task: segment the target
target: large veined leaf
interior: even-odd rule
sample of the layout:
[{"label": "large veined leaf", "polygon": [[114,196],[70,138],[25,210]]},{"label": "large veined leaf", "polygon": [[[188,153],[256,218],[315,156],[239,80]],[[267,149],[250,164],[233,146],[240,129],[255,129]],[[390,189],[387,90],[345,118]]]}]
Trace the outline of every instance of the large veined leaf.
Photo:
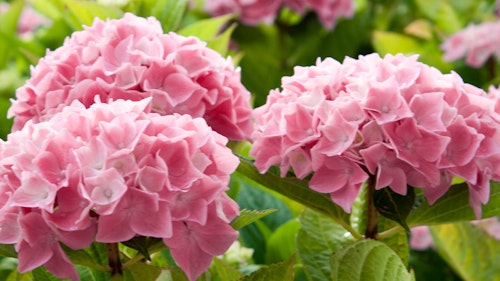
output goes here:
[{"label": "large veined leaf", "polygon": [[363,281],[367,280],[374,281],[397,280],[399,281],[414,280],[414,276],[407,269],[397,254],[384,243],[374,240],[367,239],[358,241],[339,250],[331,257],[331,281]]},{"label": "large veined leaf", "polygon": [[461,222],[461,223],[433,226],[430,228],[437,250],[440,254],[455,271],[466,281],[473,281],[477,280],[486,281],[496,281],[500,280],[500,242],[487,234],[482,230],[473,226],[468,222]]},{"label": "large veined leaf", "polygon": [[[409,214],[407,221],[408,225],[413,226],[424,225],[441,224],[461,221],[472,220],[476,219],[473,211],[469,204],[469,195],[468,188],[466,183],[461,183],[452,186],[448,192],[439,199],[432,205],[429,205],[425,199],[420,198],[422,201],[418,207]],[[482,218],[486,218],[500,215],[500,182],[490,182],[490,197],[488,203],[482,206]]]},{"label": "large veined leaf", "polygon": [[296,252],[296,237],[299,229],[301,225],[297,219],[293,219],[282,225],[276,230],[272,234],[267,241],[266,258],[266,263],[273,263],[282,261],[287,259]]},{"label": "large veined leaf", "polygon": [[344,228],[327,216],[309,209],[306,209],[299,218],[301,226],[297,236],[297,250],[303,264],[305,272],[309,280],[320,281],[330,279],[330,256],[336,251],[342,247],[355,241]]}]

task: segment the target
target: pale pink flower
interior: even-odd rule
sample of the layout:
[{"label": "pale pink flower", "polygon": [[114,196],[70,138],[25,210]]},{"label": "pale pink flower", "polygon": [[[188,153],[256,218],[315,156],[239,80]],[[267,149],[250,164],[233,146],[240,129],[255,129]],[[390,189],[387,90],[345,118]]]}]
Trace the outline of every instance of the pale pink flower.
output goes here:
[{"label": "pale pink flower", "polygon": [[444,52],[444,61],[453,61],[464,58],[467,65],[474,67],[481,67],[490,57],[494,57],[500,60],[500,48],[498,47],[500,44],[500,20],[497,21],[485,22],[477,24],[471,23],[466,28],[459,31],[452,35],[441,45],[441,48]]},{"label": "pale pink flower", "polygon": [[[174,258],[192,281],[207,268],[213,256],[219,255],[229,248],[239,234],[228,224],[239,212],[237,204],[226,195],[230,175],[240,162],[226,146],[228,139],[212,130],[203,118],[193,118],[188,115],[161,115],[151,112],[152,97],[138,101],[119,100],[104,104],[98,100],[88,108],[77,100],[40,124],[28,121],[23,128],[8,135],[7,141],[0,141],[0,227],[0,243],[15,244],[19,255],[19,271],[24,272],[42,265],[59,277],[78,279],[75,269],[62,249],[61,243],[73,249],[82,249],[94,241],[106,243],[122,242],[138,236],[163,238],[174,254]],[[175,239],[182,239],[182,247],[174,243]],[[192,260],[193,256],[199,257],[204,261]],[[190,236],[177,236],[188,231]],[[190,255],[182,254],[186,249]]]},{"label": "pale pink flower", "polygon": [[20,130],[27,121],[40,122],[46,120],[76,100],[88,107],[94,102],[94,97],[98,96],[105,102],[118,99],[137,100],[152,97],[152,111],[162,114],[180,113],[204,118],[215,130],[231,139],[240,140],[248,138],[252,131],[250,94],[240,82],[240,69],[235,68],[231,59],[225,59],[215,51],[207,47],[205,43],[194,37],[185,37],[172,32],[164,35],[159,21],[151,17],[146,19],[127,13],[123,18],[105,21],[96,19],[93,24],[67,38],[62,46],[53,51],[49,51],[31,71],[31,77],[16,93],[16,97],[8,113],[10,117],[15,117],[13,130]]},{"label": "pale pink flower", "polygon": [[292,9],[298,13],[303,14],[310,10],[316,13],[321,23],[328,29],[333,29],[339,17],[349,18],[353,16],[354,10],[354,1],[350,0],[259,0],[211,0],[204,3],[204,10],[210,14],[216,16],[230,14],[234,14],[238,15],[241,22],[248,25],[256,25],[260,23],[272,24],[278,16],[281,9],[286,7]]},{"label": "pale pink flower", "polygon": [[250,153],[255,159],[255,165],[262,173],[275,165],[280,165],[282,177],[292,170],[299,179],[312,175],[309,183],[312,190],[330,194],[333,201],[349,212],[361,185],[370,177],[375,179],[375,189],[388,187],[398,194],[406,195],[408,186],[422,189],[429,202],[433,203],[447,191],[454,176],[462,178],[468,183],[470,194],[470,204],[479,218],[481,213],[481,205],[488,201],[490,179],[498,180],[500,176],[500,116],[494,100],[479,88],[464,83],[456,73],[444,74],[435,69],[417,61],[417,56],[388,55],[383,58],[374,53],[357,59],[347,58],[341,63],[329,58],[309,67],[295,67],[293,76],[282,78],[282,90],[271,90],[266,104],[255,109],[256,129],[253,146]]},{"label": "pale pink flower", "polygon": [[421,251],[424,250],[434,247],[434,244],[433,239],[428,226],[419,226],[411,228],[411,232],[409,241],[409,245],[412,249]]},{"label": "pale pink flower", "polygon": [[354,1],[350,0],[284,0],[285,5],[289,7],[297,12],[301,13],[301,14],[308,10],[312,10],[317,14],[320,21],[325,27],[332,30],[340,17],[347,18],[351,18],[354,13]]},{"label": "pale pink flower", "polygon": [[[43,16],[35,10],[29,5],[25,5],[22,10],[17,23],[17,32],[19,35],[24,37],[32,35],[36,30],[37,28],[50,26],[52,22],[47,18]],[[2,2],[0,5],[0,15],[1,15],[8,11],[10,7],[10,3]]]}]

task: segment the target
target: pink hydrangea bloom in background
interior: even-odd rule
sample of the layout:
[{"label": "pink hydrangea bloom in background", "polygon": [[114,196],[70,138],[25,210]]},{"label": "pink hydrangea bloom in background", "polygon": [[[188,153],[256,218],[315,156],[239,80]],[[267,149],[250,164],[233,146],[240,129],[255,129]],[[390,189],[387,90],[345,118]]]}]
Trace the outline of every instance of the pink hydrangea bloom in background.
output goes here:
[{"label": "pink hydrangea bloom in background", "polygon": [[59,244],[62,243],[73,249],[82,249],[94,241],[106,243],[122,242],[138,236],[163,238],[164,243],[171,248],[172,255],[192,281],[208,267],[213,256],[219,255],[228,249],[239,235],[228,223],[240,212],[237,204],[226,195],[230,175],[240,162],[225,145],[228,139],[212,130],[203,119],[180,114],[166,115],[151,113],[152,97],[137,102],[118,100],[108,104],[97,101],[87,109],[80,101],[74,101],[47,120],[39,123],[28,121],[23,128],[9,135],[7,141],[0,141],[0,243],[14,244],[19,254],[19,271],[24,272],[43,265],[57,276],[77,280],[78,275]]},{"label": "pink hydrangea bloom in background", "polygon": [[[433,239],[428,226],[418,226],[412,228],[409,242],[410,247],[415,250],[425,250],[434,247]],[[478,228],[482,230],[495,239],[500,241],[500,222],[498,217],[491,217],[486,219],[472,221],[471,223]]]},{"label": "pink hydrangea bloom in background", "polygon": [[38,122],[46,120],[76,100],[88,107],[94,102],[94,97],[98,96],[105,102],[118,99],[137,100],[152,97],[152,111],[162,114],[180,113],[205,118],[210,126],[230,139],[239,140],[247,139],[252,131],[250,94],[240,82],[240,69],[235,69],[231,59],[226,59],[195,37],[184,37],[172,32],[164,34],[158,21],[152,17],[146,19],[127,13],[122,19],[103,21],[96,19],[93,25],[73,34],[58,49],[48,52],[31,71],[31,76],[24,85],[17,90],[16,97],[8,113],[10,117],[15,117],[13,130],[20,130],[29,119]]},{"label": "pink hydrangea bloom in background", "polygon": [[212,15],[216,16],[234,13],[238,15],[241,22],[250,25],[255,25],[261,23],[271,24],[278,15],[282,7],[287,7],[303,15],[308,10],[314,11],[318,16],[321,23],[328,29],[333,29],[339,17],[350,18],[354,12],[354,1],[350,0],[275,0],[271,1],[265,0],[212,0],[204,2],[204,10]]},{"label": "pink hydrangea bloom in background", "polygon": [[[46,18],[36,11],[30,6],[26,5],[23,9],[20,15],[18,22],[17,31],[19,35],[24,36],[28,36],[32,34],[38,27],[45,26],[49,26],[52,21]],[[0,15],[8,11],[10,4],[3,1],[0,5]]]},{"label": "pink hydrangea bloom in background", "polygon": [[357,58],[347,58],[341,63],[329,58],[309,67],[295,67],[293,76],[282,78],[282,91],[277,89],[270,92],[266,104],[255,109],[256,127],[254,142],[250,153],[255,159],[255,165],[262,173],[275,165],[280,165],[282,177],[292,169],[297,177],[304,178],[312,174],[309,187],[318,192],[331,194],[331,199],[348,212],[362,184],[370,177],[376,179],[376,189],[388,187],[398,194],[406,195],[407,185],[422,189],[429,202],[433,203],[449,189],[452,177],[461,177],[468,183],[470,194],[470,203],[479,218],[481,213],[481,204],[487,203],[489,196],[489,180],[500,180],[500,116],[495,109],[495,101],[482,90],[466,83],[455,73],[443,74],[436,69],[419,62],[417,56],[389,55],[381,58],[377,53]]},{"label": "pink hydrangea bloom in background", "polygon": [[464,58],[467,65],[474,67],[480,67],[492,56],[500,60],[500,20],[492,22],[485,22],[478,24],[470,24],[464,29],[452,35],[441,45],[441,48],[444,52],[444,61],[453,61]]}]

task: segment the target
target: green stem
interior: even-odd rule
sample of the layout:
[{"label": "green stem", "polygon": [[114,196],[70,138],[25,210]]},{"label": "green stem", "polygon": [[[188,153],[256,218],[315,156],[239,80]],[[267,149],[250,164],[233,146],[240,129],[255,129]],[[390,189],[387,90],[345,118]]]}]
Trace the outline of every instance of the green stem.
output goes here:
[{"label": "green stem", "polygon": [[377,234],[377,239],[382,239],[390,237],[397,233],[398,233],[404,229],[399,225],[397,225],[389,229],[384,231]]},{"label": "green stem", "polygon": [[367,204],[367,223],[365,233],[365,238],[369,238],[374,239],[377,237],[378,227],[378,216],[376,208],[374,203],[373,196],[375,189],[376,180],[374,176],[370,176],[367,183],[368,192],[367,199],[368,203]]},{"label": "green stem", "polygon": [[346,229],[356,240],[360,240],[364,237],[356,231],[350,224],[345,221],[341,220],[337,220],[336,219],[337,223],[341,224],[344,229]]},{"label": "green stem", "polygon": [[[124,270],[136,263],[144,259],[146,257],[142,254],[138,253],[136,255],[124,263],[123,262],[122,269]],[[154,247],[149,249],[149,254],[153,254],[161,251],[167,248],[163,247]]]}]

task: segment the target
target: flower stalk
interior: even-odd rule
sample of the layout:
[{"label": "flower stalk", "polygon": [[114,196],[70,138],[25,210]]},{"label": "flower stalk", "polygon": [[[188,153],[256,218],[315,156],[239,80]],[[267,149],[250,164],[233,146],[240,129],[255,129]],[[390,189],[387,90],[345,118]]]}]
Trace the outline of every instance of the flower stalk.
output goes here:
[{"label": "flower stalk", "polygon": [[122,266],[120,259],[120,255],[119,252],[118,243],[108,243],[106,245],[108,256],[108,263],[111,270],[111,276],[120,275],[120,277],[123,273]]},{"label": "flower stalk", "polygon": [[376,239],[378,231],[378,216],[376,208],[374,202],[373,198],[376,184],[376,180],[374,176],[371,175],[367,182],[368,193],[367,214],[367,218],[365,234],[365,238]]}]

